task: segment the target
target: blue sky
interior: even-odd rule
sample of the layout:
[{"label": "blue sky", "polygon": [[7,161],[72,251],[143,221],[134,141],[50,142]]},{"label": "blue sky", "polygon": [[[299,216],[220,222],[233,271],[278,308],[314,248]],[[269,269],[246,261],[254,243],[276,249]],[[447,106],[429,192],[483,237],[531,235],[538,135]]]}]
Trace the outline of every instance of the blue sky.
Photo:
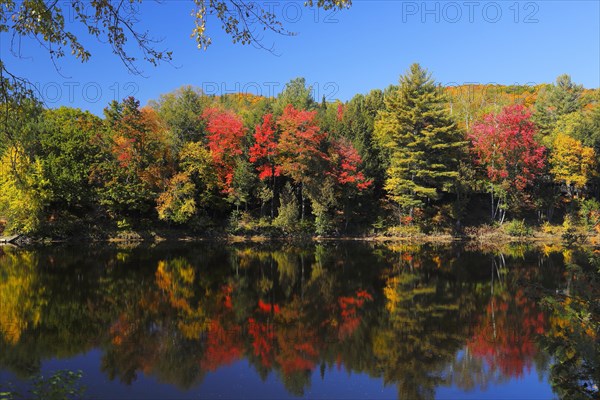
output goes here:
[{"label": "blue sky", "polygon": [[60,72],[56,71],[44,50],[31,40],[22,40],[20,59],[12,57],[9,50],[10,38],[5,34],[0,39],[2,58],[11,70],[37,83],[48,106],[68,105],[100,113],[110,100],[132,94],[141,100],[142,104],[182,85],[195,85],[215,94],[242,91],[266,95],[277,94],[290,79],[303,75],[312,85],[317,98],[349,100],[353,95],[394,84],[411,63],[418,62],[431,71],[438,82],[446,85],[469,83],[532,84],[553,81],[559,74],[568,73],[577,82],[589,88],[600,87],[600,1],[399,1],[355,0],[351,9],[336,13],[303,7],[301,2],[273,1],[268,4],[281,16],[286,28],[297,33],[294,37],[267,35],[263,41],[266,46],[274,45],[274,54],[254,47],[233,44],[214,19],[209,19],[208,32],[214,43],[207,51],[199,51],[190,35],[193,26],[191,1],[183,0],[165,0],[161,3],[147,2],[141,5],[141,24],[162,41],[160,46],[174,51],[174,64],[155,67],[139,62],[145,76],[131,75],[119,59],[112,55],[108,47],[81,36],[93,55],[91,60],[84,64],[69,58],[59,60]]}]

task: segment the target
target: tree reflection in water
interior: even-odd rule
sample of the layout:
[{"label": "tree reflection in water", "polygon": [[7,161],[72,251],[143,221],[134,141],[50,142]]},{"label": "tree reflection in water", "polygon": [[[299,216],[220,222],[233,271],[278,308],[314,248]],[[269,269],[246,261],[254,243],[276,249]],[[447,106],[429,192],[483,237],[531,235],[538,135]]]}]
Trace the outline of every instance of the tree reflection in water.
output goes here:
[{"label": "tree reflection in water", "polygon": [[539,372],[550,371],[551,384],[560,396],[597,396],[598,372],[599,265],[595,252],[551,250],[531,251],[520,246],[484,252],[456,247],[426,247],[410,245],[375,246],[337,243],[304,246],[258,245],[223,246],[217,244],[116,248],[99,247],[28,250],[0,249],[0,302],[1,368],[25,377],[38,373],[43,359],[71,357],[98,347],[103,352],[101,369],[108,378],[134,385],[140,373],[187,390],[202,383],[206,374],[245,359],[264,380],[273,372],[292,395],[303,395],[317,372],[325,379],[331,367],[369,375],[397,388],[399,398],[433,398],[440,386],[455,386],[466,391],[522,377],[534,367]]}]

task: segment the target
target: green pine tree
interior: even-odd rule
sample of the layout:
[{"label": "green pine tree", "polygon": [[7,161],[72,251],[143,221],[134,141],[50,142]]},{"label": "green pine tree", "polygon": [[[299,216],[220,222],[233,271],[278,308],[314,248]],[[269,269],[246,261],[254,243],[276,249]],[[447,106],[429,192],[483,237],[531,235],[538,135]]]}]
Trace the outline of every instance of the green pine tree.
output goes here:
[{"label": "green pine tree", "polygon": [[389,197],[399,205],[403,211],[411,213],[414,208],[420,208],[430,201],[439,199],[443,193],[451,191],[459,177],[458,163],[466,143],[464,137],[452,121],[444,106],[445,102],[442,93],[436,86],[430,74],[418,64],[413,64],[408,73],[400,78],[400,86],[386,97],[384,110],[380,111],[376,120],[374,136],[387,161],[385,188]]},{"label": "green pine tree", "polygon": [[547,136],[551,133],[560,117],[580,110],[581,106],[581,99],[583,91],[583,86],[575,84],[567,73],[559,76],[554,84],[546,86],[540,93],[535,104],[535,112],[533,116],[534,121],[537,125],[542,136]]}]

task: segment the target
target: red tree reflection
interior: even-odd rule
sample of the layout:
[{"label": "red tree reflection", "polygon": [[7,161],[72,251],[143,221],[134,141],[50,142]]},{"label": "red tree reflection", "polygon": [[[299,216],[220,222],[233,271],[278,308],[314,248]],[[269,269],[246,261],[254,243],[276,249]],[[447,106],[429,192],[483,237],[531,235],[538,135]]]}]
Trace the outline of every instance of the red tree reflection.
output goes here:
[{"label": "red tree reflection", "polygon": [[544,315],[536,306],[534,301],[527,298],[523,290],[518,289],[514,295],[508,292],[494,295],[486,307],[486,312],[482,317],[476,327],[474,335],[467,343],[467,348],[475,355],[483,358],[492,369],[496,370],[506,377],[522,377],[525,371],[531,369],[533,360],[538,350],[535,342],[536,336],[545,333],[546,321]]}]

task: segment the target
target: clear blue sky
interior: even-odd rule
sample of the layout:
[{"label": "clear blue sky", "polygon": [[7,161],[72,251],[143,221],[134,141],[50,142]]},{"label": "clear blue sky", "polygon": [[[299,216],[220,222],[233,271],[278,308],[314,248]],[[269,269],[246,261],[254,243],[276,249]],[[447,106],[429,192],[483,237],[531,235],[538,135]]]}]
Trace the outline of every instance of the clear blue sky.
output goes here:
[{"label": "clear blue sky", "polygon": [[600,87],[600,1],[455,1],[389,1],[355,0],[351,9],[335,14],[302,7],[303,2],[271,1],[271,5],[281,16],[287,28],[298,33],[293,37],[267,35],[262,43],[268,46],[274,43],[276,55],[250,46],[234,45],[215,20],[209,20],[208,32],[213,38],[213,45],[206,51],[199,51],[190,35],[194,22],[190,14],[193,5],[186,0],[164,0],[161,4],[147,1],[141,7],[141,23],[157,37],[164,39],[161,46],[174,51],[174,66],[166,64],[156,67],[140,63],[146,77],[131,75],[109,48],[92,40],[84,40],[94,55],[85,65],[66,57],[59,61],[60,73],[56,71],[45,52],[33,41],[23,40],[21,49],[22,59],[16,59],[8,52],[9,38],[5,33],[0,40],[2,58],[11,70],[38,82],[49,106],[70,105],[100,114],[110,100],[133,94],[144,103],[185,84],[202,87],[209,93],[244,91],[266,95],[278,93],[290,79],[303,75],[314,86],[316,98],[349,100],[353,95],[394,84],[411,63],[418,62],[432,72],[435,79],[443,84],[479,83],[528,84],[551,82],[562,73],[569,73],[575,81],[591,89]]}]

